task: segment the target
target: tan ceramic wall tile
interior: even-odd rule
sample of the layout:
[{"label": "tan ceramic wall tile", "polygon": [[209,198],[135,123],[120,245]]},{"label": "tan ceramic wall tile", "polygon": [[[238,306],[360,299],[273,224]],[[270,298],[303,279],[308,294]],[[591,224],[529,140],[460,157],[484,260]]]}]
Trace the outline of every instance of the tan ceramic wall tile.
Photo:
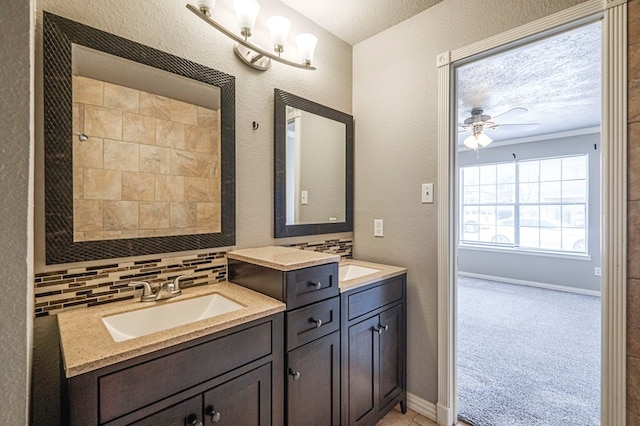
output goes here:
[{"label": "tan ceramic wall tile", "polygon": [[640,359],[632,356],[627,356],[627,411],[640,412]]},{"label": "tan ceramic wall tile", "polygon": [[197,106],[192,104],[187,103],[173,99],[171,99],[171,116],[170,120],[174,122],[178,122],[190,125],[198,125],[198,113]]},{"label": "tan ceramic wall tile", "polygon": [[206,127],[213,129],[217,129],[219,126],[219,121],[218,117],[219,117],[218,111],[213,110],[198,106],[197,111],[198,121],[196,125]]},{"label": "tan ceramic wall tile", "polygon": [[628,176],[628,191],[627,195],[629,200],[640,200],[640,166],[636,166],[640,164],[640,122],[636,123],[632,123],[628,125],[628,153],[627,162],[628,168],[627,172]]},{"label": "tan ceramic wall tile", "polygon": [[170,105],[171,103],[169,98],[140,91],[139,103],[139,113],[148,116],[165,120],[170,120],[171,116],[171,109]]},{"label": "tan ceramic wall tile", "polygon": [[84,169],[77,167],[73,167],[73,200],[79,199],[83,199],[83,185]]},{"label": "tan ceramic wall tile", "polygon": [[220,210],[219,205],[212,203],[197,203],[197,227],[218,227],[220,223]]},{"label": "tan ceramic wall tile", "polygon": [[141,229],[149,229],[170,228],[170,202],[140,202],[139,205],[140,222],[139,227]]},{"label": "tan ceramic wall tile", "polygon": [[104,85],[104,106],[111,108],[134,113],[138,113],[139,109],[139,91],[135,89],[130,88],[105,82]]},{"label": "tan ceramic wall tile", "polygon": [[627,355],[636,357],[640,357],[640,280],[634,279],[629,279],[627,282]]},{"label": "tan ceramic wall tile", "polygon": [[107,169],[129,171],[139,171],[139,144],[135,143],[104,139],[104,167]]},{"label": "tan ceramic wall tile", "polygon": [[99,106],[103,106],[104,82],[81,76],[73,76],[72,81],[72,93],[73,102],[88,104]]},{"label": "tan ceramic wall tile", "polygon": [[171,159],[171,148],[144,145],[140,145],[139,149],[140,153],[140,157],[139,170],[142,172],[162,174],[170,174],[171,170],[170,157]]},{"label": "tan ceramic wall tile", "polygon": [[205,127],[195,126],[189,126],[185,126],[184,140],[184,149],[188,151],[192,151],[206,153],[212,153],[216,150],[215,147],[213,137],[213,130]]},{"label": "tan ceramic wall tile", "polygon": [[221,203],[221,193],[220,178],[211,180],[209,199],[210,202],[219,203],[217,204]]},{"label": "tan ceramic wall tile", "polygon": [[156,118],[125,112],[123,115],[123,140],[133,142],[154,145],[156,140]]},{"label": "tan ceramic wall tile", "polygon": [[156,145],[161,146],[170,147],[178,149],[183,149],[185,140],[185,124],[164,120],[156,120]]},{"label": "tan ceramic wall tile", "polygon": [[191,152],[180,150],[172,150],[171,155],[171,174],[184,176],[197,177],[209,177],[212,169],[212,163],[211,156],[208,154]]},{"label": "tan ceramic wall tile", "polygon": [[177,203],[175,202],[170,204],[170,228],[185,228],[197,226],[197,205],[194,203]]},{"label": "tan ceramic wall tile", "polygon": [[628,29],[629,27],[628,36],[628,45],[632,45],[640,42],[640,31],[638,31],[640,28],[640,2],[636,1],[628,1]]},{"label": "tan ceramic wall tile", "polygon": [[104,168],[103,155],[103,139],[101,138],[93,137],[83,142],[79,141],[75,136],[73,139],[73,165],[77,167],[100,168]]},{"label": "tan ceramic wall tile", "polygon": [[121,172],[112,170],[96,169],[87,168],[84,173],[83,182],[84,180],[83,194],[85,199],[100,200],[117,200],[121,199]]},{"label": "tan ceramic wall tile", "polygon": [[99,200],[74,200],[74,231],[84,232],[89,231],[103,231],[103,201]]},{"label": "tan ceramic wall tile", "polygon": [[183,176],[161,175],[156,175],[155,182],[156,201],[183,201],[185,198],[185,179]]},{"label": "tan ceramic wall tile", "polygon": [[73,102],[72,107],[72,133],[75,137],[80,131],[81,127],[81,121],[83,118],[83,114],[84,104],[80,104],[76,102]]},{"label": "tan ceramic wall tile", "polygon": [[84,110],[84,131],[88,136],[121,140],[122,138],[122,112],[117,110],[89,105],[85,105]]},{"label": "tan ceramic wall tile", "polygon": [[105,201],[104,206],[104,231],[117,231],[137,229],[139,225],[139,221],[138,202],[132,201]]},{"label": "tan ceramic wall tile", "polygon": [[211,179],[206,178],[185,177],[185,201],[198,202],[209,202],[209,196],[211,183]]},{"label": "tan ceramic wall tile", "polygon": [[627,230],[628,236],[628,249],[627,274],[628,278],[640,279],[640,252],[640,201],[628,201],[628,208]]},{"label": "tan ceramic wall tile", "polygon": [[129,201],[151,201],[155,200],[155,175],[148,173],[126,172],[122,172],[122,199]]}]

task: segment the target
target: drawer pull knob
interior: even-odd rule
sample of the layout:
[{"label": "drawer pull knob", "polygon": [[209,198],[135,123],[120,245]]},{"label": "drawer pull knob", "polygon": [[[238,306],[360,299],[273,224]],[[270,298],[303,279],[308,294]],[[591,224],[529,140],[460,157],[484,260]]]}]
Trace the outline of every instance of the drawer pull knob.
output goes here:
[{"label": "drawer pull knob", "polygon": [[212,405],[208,405],[205,410],[205,414],[210,417],[211,424],[212,423],[218,423],[221,419],[221,414],[218,410],[217,412]]},{"label": "drawer pull knob", "polygon": [[300,377],[300,372],[296,371],[294,371],[291,369],[289,369],[289,373],[293,378],[294,380],[298,380]]},{"label": "drawer pull knob", "polygon": [[383,333],[384,331],[388,331],[389,326],[388,325],[384,325],[384,326],[380,324],[378,327],[373,328],[373,331],[377,332],[379,335]]},{"label": "drawer pull knob", "polygon": [[322,287],[322,283],[318,281],[319,282],[311,282],[310,285],[315,287],[315,289],[320,289]]},{"label": "drawer pull knob", "polygon": [[192,413],[193,414],[189,414],[186,419],[186,424],[189,425],[199,426],[203,426],[202,422],[198,421],[198,417],[197,415]]},{"label": "drawer pull knob", "polygon": [[320,328],[322,325],[322,320],[320,319],[316,319],[318,320],[311,318],[310,321],[315,323],[316,324],[316,328]]}]

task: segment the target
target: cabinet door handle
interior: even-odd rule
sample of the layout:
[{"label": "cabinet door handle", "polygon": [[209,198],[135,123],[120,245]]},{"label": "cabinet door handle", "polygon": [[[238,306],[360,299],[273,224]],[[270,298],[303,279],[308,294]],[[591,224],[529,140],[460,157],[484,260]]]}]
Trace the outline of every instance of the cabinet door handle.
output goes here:
[{"label": "cabinet door handle", "polygon": [[298,380],[300,377],[300,372],[296,371],[294,371],[291,369],[289,369],[289,375],[291,375],[292,376],[294,380]]},{"label": "cabinet door handle", "polygon": [[310,282],[309,285],[315,287],[315,289],[319,289],[322,288],[322,284],[319,280],[318,282]]},{"label": "cabinet door handle", "polygon": [[210,417],[211,424],[212,423],[217,423],[219,422],[221,418],[221,414],[220,412],[215,410],[213,406],[214,405],[208,405],[205,410],[205,414]]},{"label": "cabinet door handle", "polygon": [[310,318],[310,321],[315,323],[316,324],[316,328],[320,328],[321,327],[323,323],[321,319],[317,319],[317,320],[313,318]]},{"label": "cabinet door handle", "polygon": [[198,421],[198,417],[197,415],[192,413],[193,414],[189,414],[186,419],[186,424],[189,425],[199,426],[203,426],[202,422]]},{"label": "cabinet door handle", "polygon": [[387,325],[381,325],[381,324],[377,326],[379,327],[374,327],[373,330],[374,331],[378,333],[379,335],[383,333],[384,331],[388,331],[389,326]]}]

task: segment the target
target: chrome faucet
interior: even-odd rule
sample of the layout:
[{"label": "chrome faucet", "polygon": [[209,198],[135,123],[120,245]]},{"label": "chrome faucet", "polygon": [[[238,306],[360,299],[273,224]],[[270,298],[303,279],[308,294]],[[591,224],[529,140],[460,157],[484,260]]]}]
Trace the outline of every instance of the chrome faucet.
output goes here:
[{"label": "chrome faucet", "polygon": [[179,280],[182,276],[176,278],[173,282],[165,282],[159,286],[156,292],[154,292],[149,283],[144,281],[135,281],[128,284],[128,286],[134,287],[143,286],[143,290],[140,301],[144,302],[164,300],[181,294],[181,290],[179,287]]},{"label": "chrome faucet", "polygon": [[172,285],[173,285],[173,289],[171,291],[172,297],[175,296],[179,295],[183,292],[182,291],[180,284],[180,280],[186,277],[190,277],[193,273],[187,273],[189,274],[184,274],[176,277],[173,282]]}]

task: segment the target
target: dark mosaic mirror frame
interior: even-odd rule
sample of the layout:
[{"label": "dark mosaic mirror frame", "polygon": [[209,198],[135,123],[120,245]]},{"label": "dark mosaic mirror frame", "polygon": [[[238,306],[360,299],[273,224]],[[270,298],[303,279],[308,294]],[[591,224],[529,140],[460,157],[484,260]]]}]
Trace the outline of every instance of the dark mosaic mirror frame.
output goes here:
[{"label": "dark mosaic mirror frame", "polygon": [[[43,17],[44,116],[45,154],[45,206],[46,264],[55,264],[220,247],[227,247],[235,244],[235,77],[190,61],[64,18],[45,12]],[[95,241],[73,242],[72,91],[72,44],[77,44],[219,87],[221,100],[221,233]]]},{"label": "dark mosaic mirror frame", "polygon": [[[353,187],[354,175],[353,170],[354,136],[353,117],[347,114],[276,88],[274,92],[274,135],[275,155],[274,162],[275,166],[274,217],[274,232],[275,238],[344,232],[353,232]],[[345,182],[346,186],[345,197],[345,222],[291,225],[286,225],[286,109],[287,105],[296,108],[346,124],[346,171]]]}]

